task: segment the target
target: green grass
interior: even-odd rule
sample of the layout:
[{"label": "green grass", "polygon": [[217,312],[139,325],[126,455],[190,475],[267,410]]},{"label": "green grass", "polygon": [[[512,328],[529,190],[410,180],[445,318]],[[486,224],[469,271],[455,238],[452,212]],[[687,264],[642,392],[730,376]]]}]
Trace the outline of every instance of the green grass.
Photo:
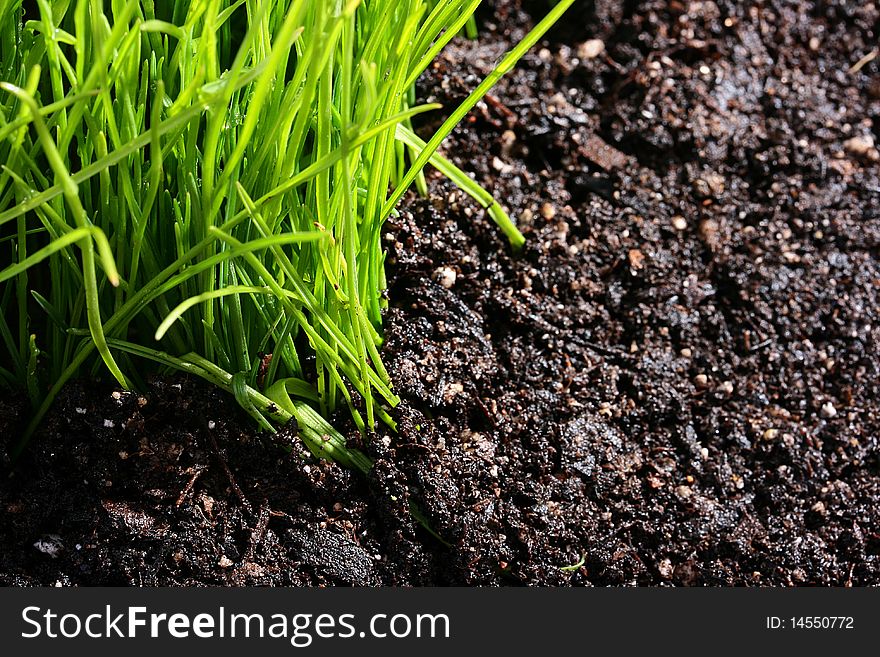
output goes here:
[{"label": "green grass", "polygon": [[459,31],[473,35],[476,0],[173,0],[36,0],[0,0],[0,385],[25,390],[34,409],[27,439],[72,377],[111,374],[123,387],[139,387],[150,374],[165,367],[195,374],[229,391],[265,430],[294,419],[306,444],[315,452],[364,471],[370,465],[323,419],[344,404],[361,431],[371,431],[379,420],[393,427],[391,412],[398,400],[380,356],[385,283],[381,228],[412,184],[424,191],[423,169],[430,162],[482,205],[517,249],[524,238],[489,193],[436,152],[453,128],[575,0],[562,0],[425,143],[412,131],[411,118],[438,106],[413,106],[415,81]]}]

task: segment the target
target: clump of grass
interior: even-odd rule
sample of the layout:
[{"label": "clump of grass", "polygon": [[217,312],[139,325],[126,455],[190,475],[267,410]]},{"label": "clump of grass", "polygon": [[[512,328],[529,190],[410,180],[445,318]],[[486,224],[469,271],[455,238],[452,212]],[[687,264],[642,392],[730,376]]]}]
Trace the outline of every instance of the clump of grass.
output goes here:
[{"label": "clump of grass", "polygon": [[413,106],[415,81],[455,34],[474,29],[473,14],[480,0],[173,0],[35,0],[0,0],[0,383],[26,390],[34,409],[28,437],[68,380],[107,371],[124,387],[139,386],[157,366],[192,373],[228,390],[265,430],[295,418],[305,443],[315,452],[364,470],[370,465],[323,419],[344,403],[361,431],[372,430],[378,420],[393,426],[390,410],[398,401],[380,355],[385,283],[381,228],[411,184],[424,189],[423,168],[430,162],[480,202],[517,248],[524,239],[498,202],[437,152],[446,135],[574,1],[563,0],[425,143],[412,132],[411,118],[438,106]]}]

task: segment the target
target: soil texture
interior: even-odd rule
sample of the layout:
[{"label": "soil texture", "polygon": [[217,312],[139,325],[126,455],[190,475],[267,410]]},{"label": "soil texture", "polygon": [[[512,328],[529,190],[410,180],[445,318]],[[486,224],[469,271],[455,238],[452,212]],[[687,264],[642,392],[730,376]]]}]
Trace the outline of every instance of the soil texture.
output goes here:
[{"label": "soil texture", "polygon": [[[880,3],[839,0],[583,0],[456,130],[443,151],[496,195],[527,234],[525,249],[514,255],[479,206],[434,174],[427,199],[410,196],[387,226],[389,296],[384,357],[401,398],[398,432],[351,438],[377,461],[368,479],[304,455],[292,428],[273,436],[257,433],[231,399],[192,380],[161,379],[136,394],[84,383],[68,388],[28,450],[0,484],[0,583],[8,585],[880,585],[880,352],[880,56]],[[419,99],[454,107],[548,8],[547,1],[504,0],[482,9],[478,41],[456,40],[419,84]],[[24,414],[16,400],[0,401],[0,431],[7,452],[18,437]],[[442,541],[412,520],[413,502]],[[442,113],[419,126],[427,135]]]}]

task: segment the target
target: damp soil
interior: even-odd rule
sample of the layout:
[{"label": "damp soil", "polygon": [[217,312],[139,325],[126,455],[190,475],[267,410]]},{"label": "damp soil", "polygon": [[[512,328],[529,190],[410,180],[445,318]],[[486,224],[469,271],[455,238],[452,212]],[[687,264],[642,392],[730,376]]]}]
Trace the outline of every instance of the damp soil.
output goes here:
[{"label": "damp soil", "polygon": [[[400,397],[399,430],[354,440],[377,461],[369,478],[304,456],[292,429],[273,436],[257,433],[226,396],[188,379],[156,380],[137,394],[85,383],[68,387],[38,438],[0,484],[0,583],[10,585],[434,585],[880,585],[880,462],[878,458],[880,297],[880,64],[877,54],[880,4],[842,1],[582,1],[467,120],[446,144],[445,153],[485,184],[517,218],[528,240],[521,253],[513,255],[483,211],[449,184],[431,176],[429,198],[409,197],[385,229],[390,286],[384,355]],[[420,98],[453,107],[550,3],[512,0],[482,9],[479,41],[457,40],[419,84]],[[0,403],[0,429],[7,448],[16,441],[23,416],[19,403]],[[442,542],[411,519],[410,502],[416,503]]]}]

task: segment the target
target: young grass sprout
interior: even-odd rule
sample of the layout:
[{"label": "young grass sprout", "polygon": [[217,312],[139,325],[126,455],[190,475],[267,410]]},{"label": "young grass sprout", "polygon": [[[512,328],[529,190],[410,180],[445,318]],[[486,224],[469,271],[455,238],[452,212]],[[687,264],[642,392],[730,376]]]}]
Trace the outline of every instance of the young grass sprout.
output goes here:
[{"label": "young grass sprout", "polygon": [[381,227],[413,183],[424,192],[423,168],[430,163],[483,206],[516,249],[524,238],[493,196],[437,152],[443,140],[489,90],[575,1],[562,0],[425,142],[413,132],[411,118],[438,105],[413,106],[415,82],[446,44],[460,32],[474,34],[477,0],[61,0],[0,0],[0,384],[25,391],[34,409],[21,449],[64,385],[74,377],[108,372],[124,387],[140,387],[150,372],[166,367],[193,374],[229,391],[265,430],[293,420],[311,451],[365,472],[371,465],[324,419],[345,404],[360,431],[372,431],[378,420],[394,427],[391,412],[398,400],[380,355],[385,282]]}]

